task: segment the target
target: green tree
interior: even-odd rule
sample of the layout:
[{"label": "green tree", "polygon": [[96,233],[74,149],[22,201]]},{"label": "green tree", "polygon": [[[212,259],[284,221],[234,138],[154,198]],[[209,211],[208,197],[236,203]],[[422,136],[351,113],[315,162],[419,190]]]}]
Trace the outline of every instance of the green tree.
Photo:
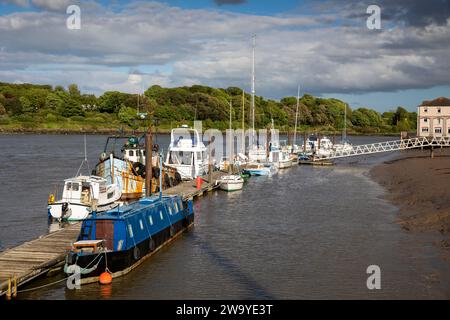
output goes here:
[{"label": "green tree", "polygon": [[119,121],[125,124],[126,124],[133,129],[137,129],[138,126],[136,120],[137,118],[137,114],[135,109],[128,107],[127,107],[123,104],[121,104],[118,114]]},{"label": "green tree", "polygon": [[47,95],[47,96],[45,104],[45,108],[59,112],[60,113],[64,103],[63,99],[57,94],[55,93],[51,93]]},{"label": "green tree", "polygon": [[30,101],[29,101],[27,97],[21,96],[19,99],[21,106],[22,112],[25,113],[30,113],[34,111]]},{"label": "green tree", "polygon": [[71,96],[74,97],[79,97],[80,95],[80,91],[77,85],[78,84],[70,84],[68,87],[68,91]]}]

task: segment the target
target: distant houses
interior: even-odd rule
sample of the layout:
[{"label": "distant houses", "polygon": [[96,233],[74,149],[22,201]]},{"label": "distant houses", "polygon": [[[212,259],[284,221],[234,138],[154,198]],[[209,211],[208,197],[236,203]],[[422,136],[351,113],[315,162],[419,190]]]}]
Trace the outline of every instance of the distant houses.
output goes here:
[{"label": "distant houses", "polygon": [[421,105],[418,106],[417,133],[417,137],[428,137],[432,136],[437,137],[450,137],[450,98],[441,97],[430,101],[423,101]]}]

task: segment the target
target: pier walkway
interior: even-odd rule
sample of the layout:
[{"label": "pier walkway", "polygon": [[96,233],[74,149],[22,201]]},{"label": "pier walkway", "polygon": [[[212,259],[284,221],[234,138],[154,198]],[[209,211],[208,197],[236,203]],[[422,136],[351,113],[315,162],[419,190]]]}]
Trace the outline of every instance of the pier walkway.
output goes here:
[{"label": "pier walkway", "polygon": [[[50,271],[57,268],[61,271],[67,252],[79,234],[81,222],[70,225],[62,229],[33,240],[24,243],[18,246],[0,252],[0,296],[8,295],[8,291],[13,296],[17,288],[41,276],[45,275]],[[191,199],[201,196],[205,193],[217,188],[216,180],[226,173],[220,172],[212,172],[210,182],[208,175],[204,176],[200,189],[196,189],[196,181],[186,181],[181,183],[176,186],[163,191],[163,194],[172,195],[180,195],[186,199]],[[46,215],[43,211],[43,219],[46,219]]]},{"label": "pier walkway", "polygon": [[393,151],[429,147],[450,147],[450,137],[415,137],[417,138],[412,138],[390,141],[353,146],[350,148],[339,150],[334,150],[328,155],[315,158],[314,161],[320,161],[340,158],[364,155]]}]

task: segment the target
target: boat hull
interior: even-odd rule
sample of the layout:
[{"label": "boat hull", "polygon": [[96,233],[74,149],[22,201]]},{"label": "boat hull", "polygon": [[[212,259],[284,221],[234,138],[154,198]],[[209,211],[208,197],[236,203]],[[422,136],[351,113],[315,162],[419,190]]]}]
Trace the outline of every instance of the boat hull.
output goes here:
[{"label": "boat hull", "polygon": [[[83,269],[85,268],[91,272],[85,273],[82,272],[80,276],[81,280],[81,284],[93,283],[99,281],[99,277],[107,268],[114,279],[126,274],[131,271],[170,242],[176,238],[193,225],[194,221],[194,215],[193,213],[152,235],[152,236],[136,244],[136,246],[126,250],[105,252],[87,255],[78,256],[76,260],[76,265]],[[72,259],[70,253],[66,258],[66,262],[64,270],[67,275],[73,275],[68,270],[68,266],[72,265],[74,261],[69,261]],[[89,270],[94,268],[94,270]]]},{"label": "boat hull", "polygon": [[[55,219],[69,221],[77,221],[86,219],[92,210],[92,206],[76,203],[67,203],[67,213],[63,215],[62,205],[66,202],[56,202],[48,205],[48,211],[50,216]],[[118,206],[118,203],[112,202],[106,204],[97,206],[97,212],[103,212],[114,208]]]},{"label": "boat hull", "polygon": [[244,180],[240,181],[236,181],[238,182],[230,181],[220,183],[219,187],[221,190],[228,191],[235,191],[243,189]]},{"label": "boat hull", "polygon": [[260,169],[244,169],[243,172],[252,176],[261,176],[270,175],[270,173],[271,173],[269,168],[262,168]]},{"label": "boat hull", "polygon": [[292,167],[293,163],[293,161],[291,160],[285,160],[287,161],[282,161],[278,162],[278,168],[282,169]]}]

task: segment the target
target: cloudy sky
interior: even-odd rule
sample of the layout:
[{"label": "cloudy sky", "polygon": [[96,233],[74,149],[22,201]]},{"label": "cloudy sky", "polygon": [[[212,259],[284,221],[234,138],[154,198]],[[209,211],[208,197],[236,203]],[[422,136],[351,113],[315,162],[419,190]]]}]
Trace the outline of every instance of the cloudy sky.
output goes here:
[{"label": "cloudy sky", "polygon": [[[324,0],[320,1],[254,0],[182,0],[148,1],[0,0],[0,81],[21,83],[62,84],[77,83],[83,92],[99,94],[109,89],[135,93],[153,84],[170,87],[197,84],[219,87],[238,86],[249,91],[251,75],[251,36],[256,33],[256,94],[275,99],[296,94],[299,83],[303,93],[343,99],[353,107],[368,106],[383,112],[402,104],[412,111],[423,100],[443,96],[450,97],[450,0],[380,0],[360,1]],[[367,6],[377,4],[381,9],[381,30],[367,29]],[[68,29],[66,8],[71,4],[77,4],[81,10],[81,28],[77,30]]]}]

